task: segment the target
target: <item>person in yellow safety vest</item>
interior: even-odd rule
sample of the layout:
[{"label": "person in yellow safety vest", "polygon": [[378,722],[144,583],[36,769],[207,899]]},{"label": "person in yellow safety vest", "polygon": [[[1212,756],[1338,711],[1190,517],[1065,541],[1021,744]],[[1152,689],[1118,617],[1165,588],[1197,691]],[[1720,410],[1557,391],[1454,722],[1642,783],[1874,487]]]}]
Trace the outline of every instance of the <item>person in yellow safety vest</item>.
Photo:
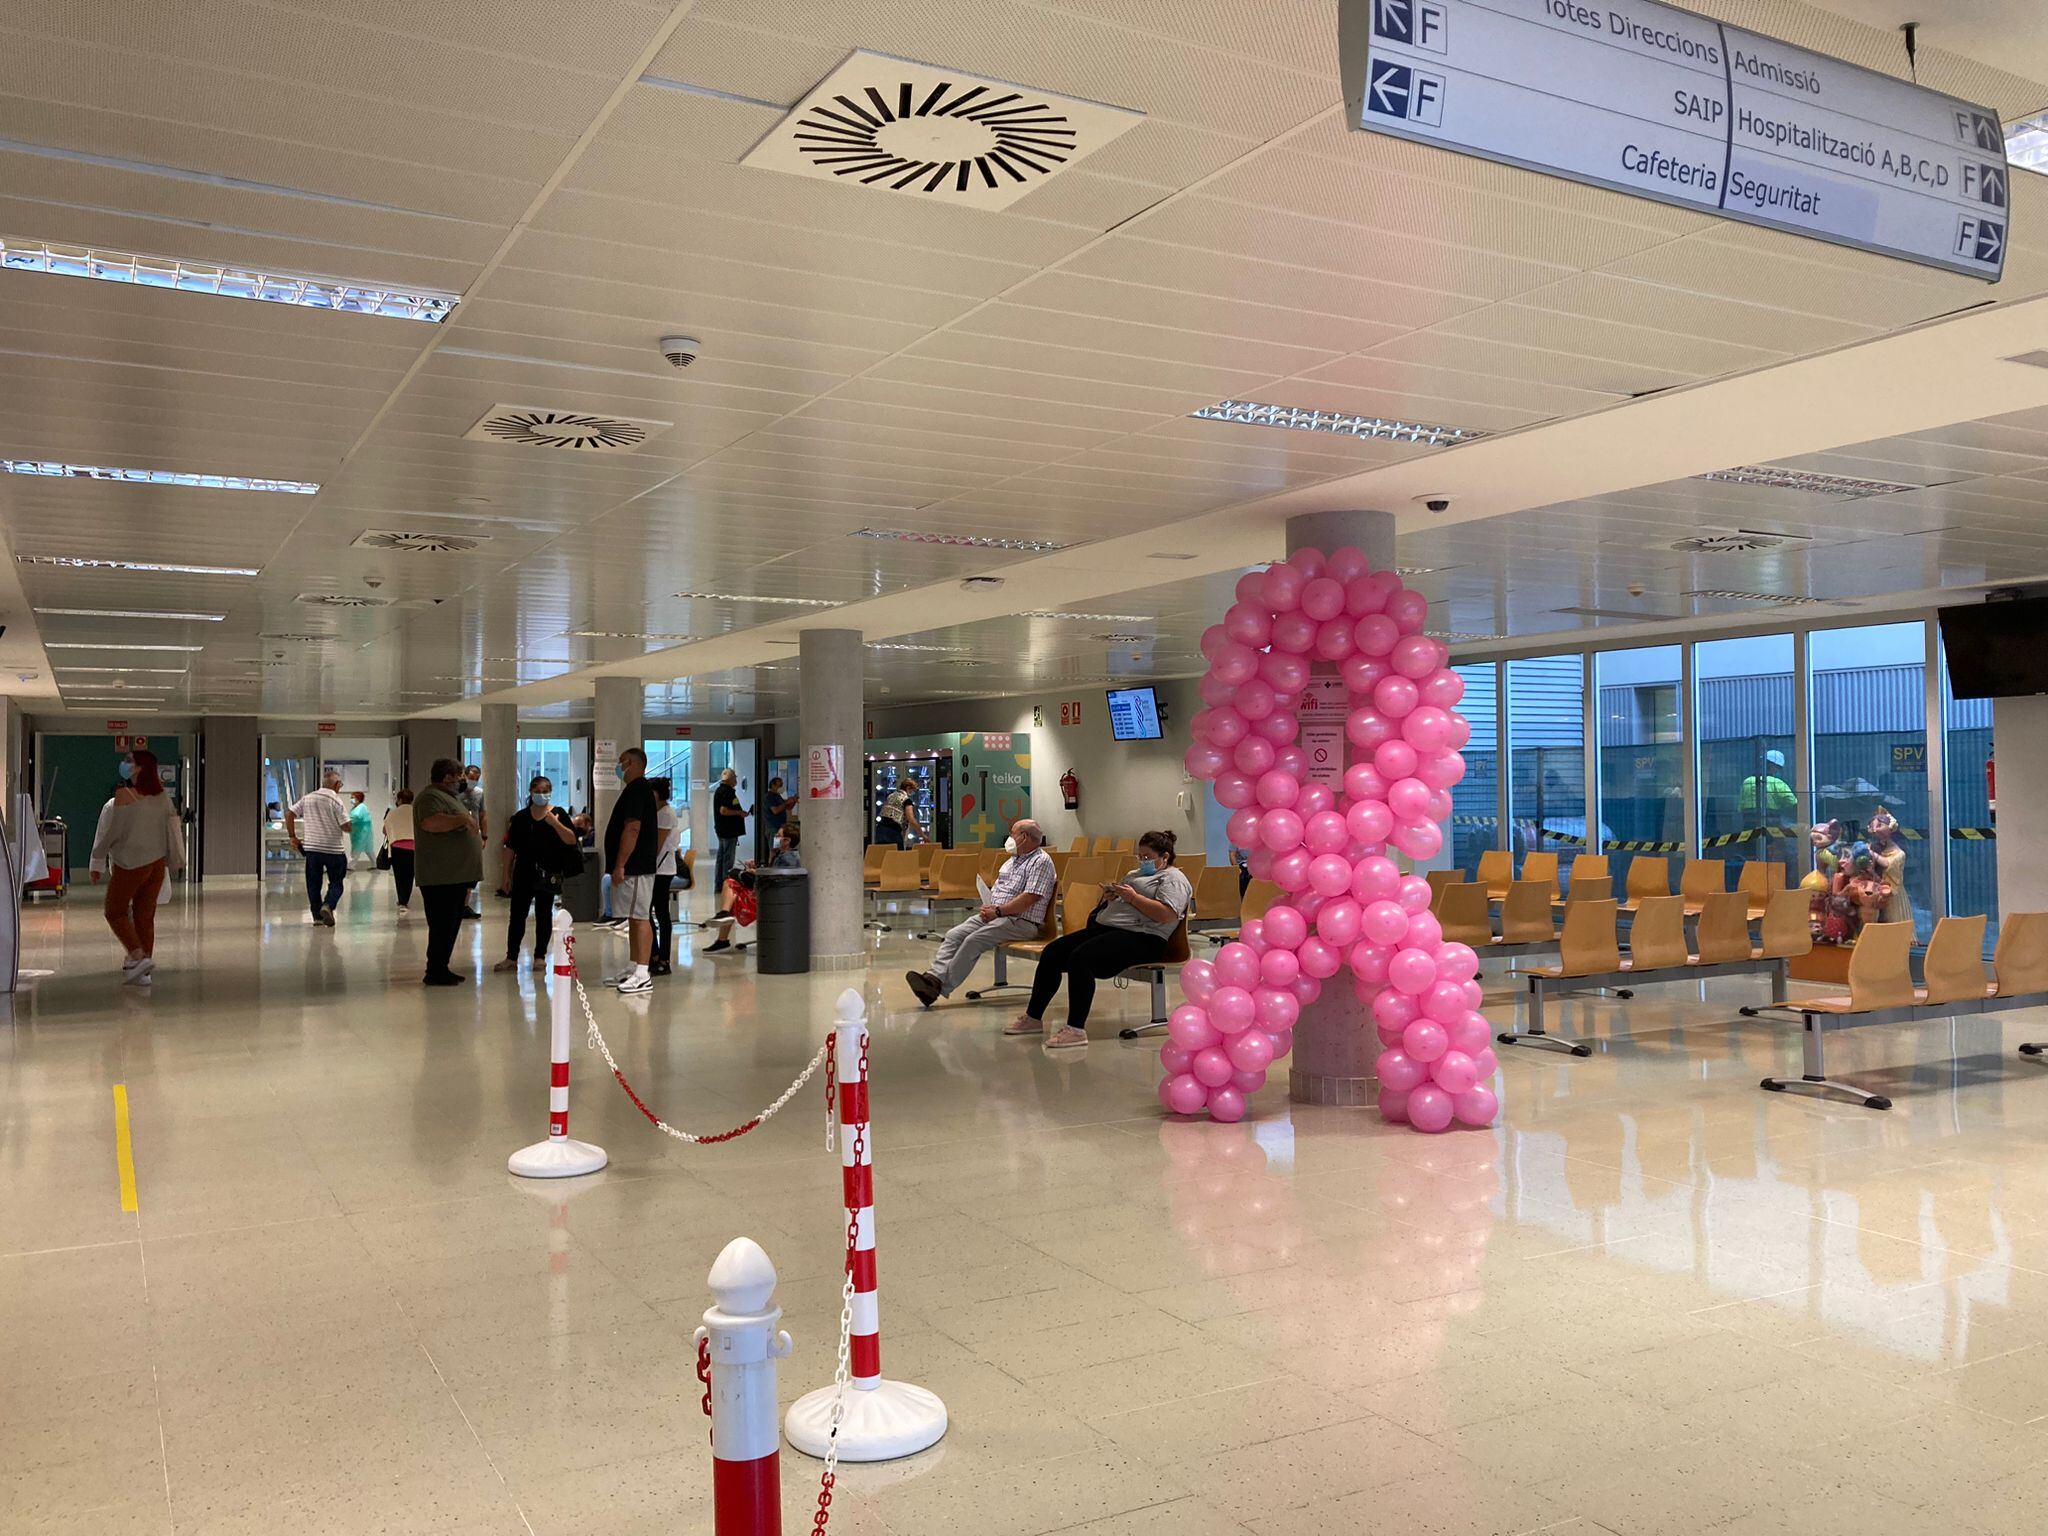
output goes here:
[{"label": "person in yellow safety vest", "polygon": [[[1756,817],[1755,825],[1766,827],[1789,827],[1798,811],[1797,795],[1779,774],[1785,767],[1785,756],[1780,750],[1772,749],[1764,754],[1765,773],[1746,777],[1740,787],[1740,810],[1743,818]],[[1763,839],[1763,851],[1766,858],[1783,862],[1789,855],[1791,843],[1785,838],[1766,835]]]}]

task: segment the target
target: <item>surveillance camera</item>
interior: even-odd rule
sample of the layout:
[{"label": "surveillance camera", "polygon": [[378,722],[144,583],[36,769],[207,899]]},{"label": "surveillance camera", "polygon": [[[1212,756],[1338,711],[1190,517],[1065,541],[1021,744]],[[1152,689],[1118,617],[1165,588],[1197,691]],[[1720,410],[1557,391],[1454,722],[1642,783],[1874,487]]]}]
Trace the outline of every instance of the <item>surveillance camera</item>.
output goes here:
[{"label": "surveillance camera", "polygon": [[1417,502],[1425,506],[1429,512],[1439,514],[1448,510],[1452,503],[1450,497],[1443,495],[1428,495],[1415,498]]},{"label": "surveillance camera", "polygon": [[681,335],[664,336],[659,343],[660,349],[671,365],[679,369],[689,367],[702,352],[702,343],[695,338]]}]

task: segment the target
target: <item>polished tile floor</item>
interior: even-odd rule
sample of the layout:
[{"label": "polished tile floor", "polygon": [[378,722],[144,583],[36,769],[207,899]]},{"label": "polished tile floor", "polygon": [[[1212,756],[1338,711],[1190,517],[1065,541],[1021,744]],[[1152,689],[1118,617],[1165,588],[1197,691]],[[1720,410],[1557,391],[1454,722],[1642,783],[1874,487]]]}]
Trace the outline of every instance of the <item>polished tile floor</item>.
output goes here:
[{"label": "polished tile floor", "polygon": [[[1737,1018],[1752,981],[1567,1006],[1562,1023],[1598,1039],[1591,1060],[1503,1051],[1500,1127],[1427,1139],[1352,1112],[1294,1110],[1270,1087],[1241,1126],[1166,1123],[1155,1107],[1153,1049],[1114,1040],[1145,996],[1106,990],[1093,1046],[1055,1056],[997,1034],[1004,1007],[914,1009],[900,973],[921,947],[894,932],[877,948],[874,1070],[884,1368],[944,1396],[954,1429],[923,1457],[844,1473],[831,1529],[884,1536],[1312,1536],[1329,1533],[2039,1533],[2048,1499],[2048,1075],[2011,1051],[2048,1021],[2024,1016],[1843,1036],[1836,1071],[1888,1084],[1890,1114],[1759,1093],[1764,1072],[1796,1070],[1796,1039],[1781,1026]],[[708,1454],[689,1345],[713,1255],[742,1232],[772,1253],[797,1351],[781,1372],[785,1398],[829,1380],[837,1307],[837,1166],[822,1146],[820,1084],[748,1139],[700,1151],[657,1136],[578,1045],[571,1127],[611,1151],[608,1171],[566,1186],[512,1181],[504,1156],[545,1131],[545,1005],[529,976],[493,977],[502,909],[471,933],[467,988],[419,989],[422,924],[394,917],[383,878],[360,878],[334,932],[310,928],[289,889],[218,891],[168,908],[155,990],[122,989],[90,894],[26,914],[26,964],[53,972],[13,999],[0,1074],[0,1529],[8,1533],[588,1536],[709,1531]],[[645,1000],[599,999],[619,1057],[658,1111],[694,1128],[724,1128],[772,1100],[814,1048],[844,977],[755,978],[749,960],[697,956]],[[138,1211],[120,1209],[113,1087],[130,1101]],[[817,1468],[785,1451],[787,1529],[808,1529]],[[584,931],[585,961],[613,959],[618,941]]]}]

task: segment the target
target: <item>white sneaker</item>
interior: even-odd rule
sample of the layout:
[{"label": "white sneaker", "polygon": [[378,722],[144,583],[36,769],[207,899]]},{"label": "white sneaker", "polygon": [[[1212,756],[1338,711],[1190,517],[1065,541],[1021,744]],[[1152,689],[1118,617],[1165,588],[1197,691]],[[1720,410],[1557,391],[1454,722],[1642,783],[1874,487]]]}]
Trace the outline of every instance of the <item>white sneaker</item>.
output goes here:
[{"label": "white sneaker", "polygon": [[650,973],[642,971],[631,973],[621,978],[616,985],[616,989],[622,994],[628,995],[649,993],[653,990],[653,981]]},{"label": "white sneaker", "polygon": [[145,956],[123,966],[123,984],[136,985],[149,985],[154,963],[152,958]]}]

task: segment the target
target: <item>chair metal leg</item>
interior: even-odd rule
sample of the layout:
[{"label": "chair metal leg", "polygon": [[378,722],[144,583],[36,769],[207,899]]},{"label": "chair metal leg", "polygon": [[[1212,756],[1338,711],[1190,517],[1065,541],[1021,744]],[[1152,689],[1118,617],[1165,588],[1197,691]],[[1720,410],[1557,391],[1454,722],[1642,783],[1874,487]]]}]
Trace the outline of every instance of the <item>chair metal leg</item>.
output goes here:
[{"label": "chair metal leg", "polygon": [[1805,1072],[1800,1079],[1764,1078],[1759,1085],[1765,1090],[1776,1092],[1792,1091],[1817,1095],[1836,1094],[1849,1097],[1864,1107],[1880,1110],[1889,1110],[1893,1103],[1888,1097],[1872,1093],[1847,1083],[1831,1080],[1826,1076],[1823,1040],[1824,1032],[1809,1015],[1805,1022],[1804,1055]]},{"label": "chair metal leg", "polygon": [[1154,970],[1150,983],[1150,996],[1153,1015],[1147,1024],[1119,1030],[1119,1037],[1126,1040],[1135,1039],[1156,1030],[1165,1028],[1168,1022],[1167,997],[1164,970]]},{"label": "chair metal leg", "polygon": [[[1771,981],[1772,1005],[1782,1005],[1788,1001],[1788,966],[1781,960],[1775,963],[1768,972]],[[1737,1010],[1742,1017],[1751,1018],[1758,1017],[1761,1009],[1751,1006],[1742,1006]]]},{"label": "chair metal leg", "polygon": [[1530,1045],[1566,1052],[1580,1058],[1591,1056],[1590,1046],[1564,1036],[1547,1033],[1545,1026],[1544,992],[1541,978],[1532,976],[1529,981],[1528,1027],[1520,1033],[1511,1028],[1496,1035],[1497,1042],[1506,1045]]},{"label": "chair metal leg", "polygon": [[1011,982],[1008,977],[1007,954],[1003,948],[999,947],[994,950],[992,983],[986,988],[966,991],[964,995],[971,1001],[980,1001],[999,991],[1014,990],[1025,990],[1024,984]]},{"label": "chair metal leg", "polygon": [[2018,1049],[2021,1054],[2033,1057],[2039,1057],[2048,1053],[2048,1042],[2028,1042],[2020,1045]]}]

